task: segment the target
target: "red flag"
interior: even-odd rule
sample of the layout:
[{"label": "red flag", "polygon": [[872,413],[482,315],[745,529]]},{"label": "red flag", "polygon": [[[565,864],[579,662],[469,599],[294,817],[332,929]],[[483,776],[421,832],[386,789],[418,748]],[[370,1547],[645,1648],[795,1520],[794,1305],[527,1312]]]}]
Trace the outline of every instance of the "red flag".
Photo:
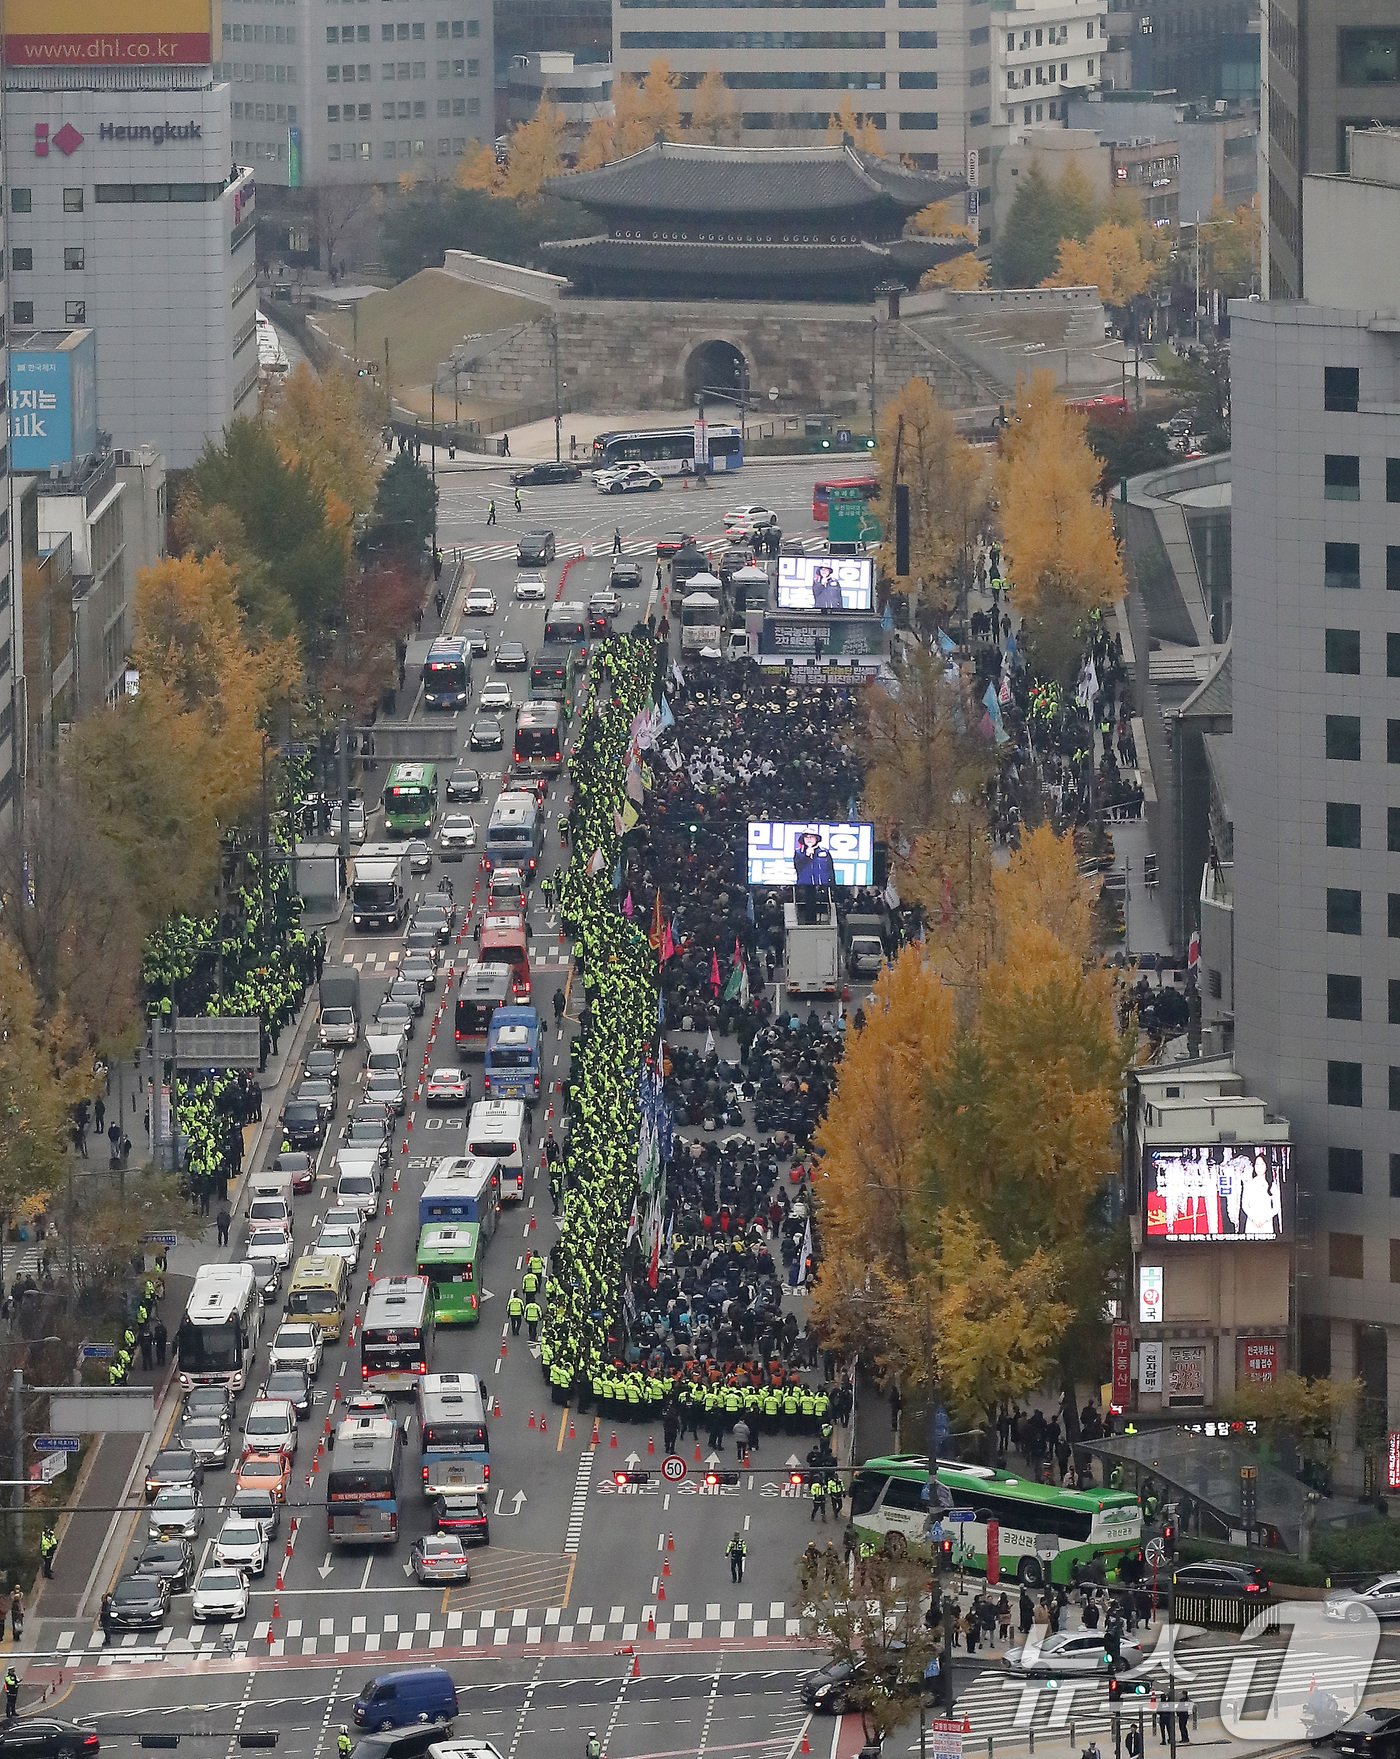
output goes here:
[{"label": "red flag", "polygon": [[662,954],[664,917],[661,893],[658,887],[655,899],[652,924],[648,936],[650,944],[660,958]]},{"label": "red flag", "polygon": [[677,950],[675,944],[671,927],[669,923],[664,926],[660,958],[660,963],[664,965],[669,958],[676,956]]},{"label": "red flag", "polygon": [[710,984],[713,992],[717,995],[721,986],[720,972],[716,952],[712,952],[712,960],[710,978]]}]

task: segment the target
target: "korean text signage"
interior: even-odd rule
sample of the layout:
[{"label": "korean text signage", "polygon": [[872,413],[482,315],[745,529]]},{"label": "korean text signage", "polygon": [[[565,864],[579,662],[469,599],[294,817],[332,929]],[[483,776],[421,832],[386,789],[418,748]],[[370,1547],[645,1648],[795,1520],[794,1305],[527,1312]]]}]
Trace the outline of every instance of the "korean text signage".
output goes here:
[{"label": "korean text signage", "polygon": [[1139,1371],[1138,1384],[1140,1393],[1160,1395],[1163,1390],[1163,1368],[1164,1346],[1161,1342],[1141,1342],[1139,1346]]},{"label": "korean text signage", "polygon": [[1392,1491],[1400,1491],[1400,1431],[1390,1431],[1388,1435],[1388,1458],[1387,1477],[1388,1489]]},{"label": "korean text signage", "polygon": [[49,350],[18,348],[10,356],[10,432],[13,467],[26,472],[47,472],[52,465],[63,469],[95,450],[97,441],[95,350],[92,331],[81,332],[69,348]]},{"label": "korean text signage", "polygon": [[1112,1336],[1112,1402],[1115,1408],[1121,1411],[1127,1407],[1131,1396],[1131,1362],[1132,1348],[1130,1327],[1125,1323],[1119,1322],[1114,1325]]},{"label": "korean text signage", "polygon": [[204,65],[213,62],[217,37],[215,10],[218,0],[122,0],[119,6],[111,0],[4,0],[4,43],[6,60],[11,68]]},{"label": "korean text signage", "polygon": [[1144,1264],[1139,1266],[1139,1323],[1144,1324],[1160,1324],[1164,1317],[1164,1267]]},{"label": "korean text signage", "polygon": [[1280,1345],[1277,1339],[1245,1338],[1239,1340],[1239,1377],[1242,1382],[1257,1384],[1273,1384],[1278,1378]]}]

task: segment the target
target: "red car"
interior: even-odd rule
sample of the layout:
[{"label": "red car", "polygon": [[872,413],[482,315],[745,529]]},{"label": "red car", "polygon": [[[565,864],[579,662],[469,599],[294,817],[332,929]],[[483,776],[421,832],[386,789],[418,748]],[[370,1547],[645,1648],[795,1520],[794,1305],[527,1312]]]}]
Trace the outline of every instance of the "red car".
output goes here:
[{"label": "red car", "polygon": [[664,534],[658,537],[656,544],[656,554],[658,558],[666,558],[674,555],[680,550],[695,543],[695,538],[689,534],[677,532]]}]

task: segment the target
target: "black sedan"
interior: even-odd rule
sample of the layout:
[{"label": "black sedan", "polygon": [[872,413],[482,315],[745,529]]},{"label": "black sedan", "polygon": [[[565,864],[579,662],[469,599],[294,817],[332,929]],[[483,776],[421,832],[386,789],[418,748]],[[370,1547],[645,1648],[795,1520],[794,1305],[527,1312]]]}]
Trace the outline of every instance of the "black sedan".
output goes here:
[{"label": "black sedan", "polygon": [[1342,1724],[1331,1737],[1331,1745],[1339,1752],[1357,1759],[1394,1759],[1400,1752],[1400,1707],[1373,1706],[1358,1712]]},{"label": "black sedan", "polygon": [[492,715],[477,715],[473,721],[469,732],[468,743],[472,750],[499,750],[503,748],[503,728],[499,718]]},{"label": "black sedan", "polygon": [[447,778],[445,790],[447,800],[451,802],[475,802],[482,798],[483,786],[481,774],[476,768],[469,766],[458,766],[451,771]]},{"label": "black sedan", "polygon": [[101,1603],[100,1624],[105,1634],[129,1630],[160,1629],[168,1616],[171,1589],[168,1582],[159,1576],[144,1576],[130,1573],[120,1578],[112,1591],[104,1596]]},{"label": "black sedan", "polygon": [[580,481],[582,474],[581,467],[574,463],[546,461],[525,467],[510,474],[509,480],[512,485],[518,487]]},{"label": "black sedan", "polygon": [[86,1759],[99,1751],[100,1741],[96,1731],[81,1725],[53,1718],[24,1716],[0,1725],[0,1754],[24,1755],[24,1759]]},{"label": "black sedan", "polygon": [[148,1541],[140,1550],[133,1563],[133,1573],[138,1576],[158,1578],[166,1582],[171,1593],[181,1592],[188,1588],[193,1578],[195,1563],[193,1548],[189,1540],[178,1537]]},{"label": "black sedan", "polygon": [[642,573],[640,563],[618,559],[613,561],[609,578],[609,586],[613,589],[640,589],[642,582]]},{"label": "black sedan", "polygon": [[284,1139],[291,1149],[309,1152],[319,1149],[325,1135],[325,1120],[318,1105],[313,1101],[289,1100],[283,1109],[281,1120]]}]

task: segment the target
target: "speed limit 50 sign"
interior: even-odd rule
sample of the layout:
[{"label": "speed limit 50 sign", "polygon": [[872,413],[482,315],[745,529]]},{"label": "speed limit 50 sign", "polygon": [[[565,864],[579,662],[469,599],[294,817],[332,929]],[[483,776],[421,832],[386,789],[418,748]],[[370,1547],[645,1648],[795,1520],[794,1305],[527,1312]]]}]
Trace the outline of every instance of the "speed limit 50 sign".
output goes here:
[{"label": "speed limit 50 sign", "polygon": [[687,1464],[680,1456],[672,1454],[665,1457],[661,1468],[664,1479],[672,1483],[678,1483],[687,1476]]}]

